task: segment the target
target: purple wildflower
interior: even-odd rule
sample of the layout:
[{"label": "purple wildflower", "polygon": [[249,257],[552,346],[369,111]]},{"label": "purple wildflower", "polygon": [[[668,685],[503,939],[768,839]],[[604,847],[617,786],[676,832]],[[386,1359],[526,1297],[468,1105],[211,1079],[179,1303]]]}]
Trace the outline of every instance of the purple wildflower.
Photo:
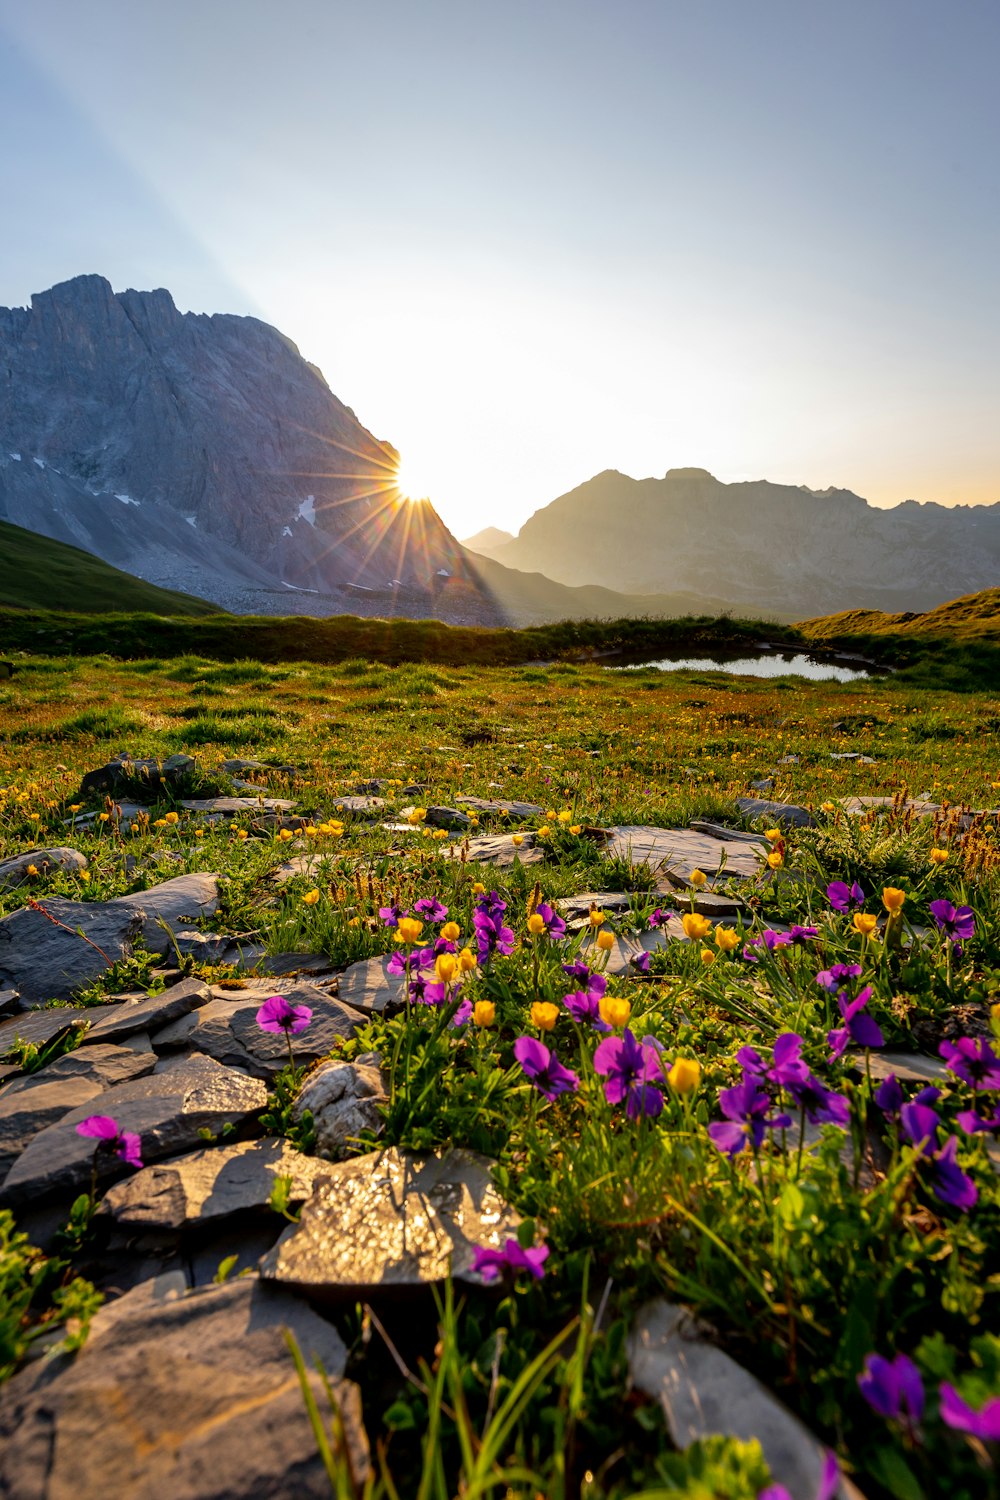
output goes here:
[{"label": "purple wildflower", "polygon": [[666,925],[669,919],[670,912],[657,907],[649,918],[649,926],[655,929]]},{"label": "purple wildflower", "polygon": [[140,1170],[143,1165],[140,1153],[141,1140],[139,1134],[121,1130],[117,1122],[111,1116],[93,1115],[76,1124],[76,1133],[82,1137],[97,1139],[99,1148],[105,1146],[128,1165]]},{"label": "purple wildflower", "polygon": [[955,1044],[943,1040],[939,1047],[939,1053],[945,1060],[946,1069],[954,1074],[975,1089],[1000,1089],[1000,1060],[985,1037],[976,1039],[964,1037]]},{"label": "purple wildflower", "polygon": [[777,949],[791,945],[794,941],[790,933],[779,933],[768,928],[761,934],[750,939],[743,949],[743,956],[746,961],[756,963],[759,959],[760,953],[756,951],[762,947],[766,949],[768,953],[774,953]]},{"label": "purple wildflower", "polygon": [[541,919],[544,925],[544,933],[551,940],[556,940],[566,935],[566,922],[551,906],[541,901],[536,907],[532,915]]},{"label": "purple wildflower", "polygon": [[987,1133],[1000,1135],[1000,1109],[997,1110],[991,1119],[979,1114],[974,1110],[960,1111],[957,1116],[957,1122],[962,1130],[968,1134]]},{"label": "purple wildflower", "polygon": [[406,915],[405,909],[396,902],[388,906],[379,907],[379,917],[385,926],[393,929],[397,927],[401,918]]},{"label": "purple wildflower", "polygon": [[915,1364],[907,1355],[899,1354],[891,1361],[876,1354],[869,1354],[865,1359],[864,1372],[858,1376],[858,1385],[862,1395],[874,1411],[887,1419],[900,1422],[912,1433],[920,1422],[924,1410],[925,1396],[923,1381]]},{"label": "purple wildflower", "polygon": [[579,984],[585,984],[587,993],[595,995],[599,998],[605,994],[607,986],[607,979],[605,975],[593,973],[586,963],[578,960],[570,964],[565,964],[561,966],[564,973]]},{"label": "purple wildflower", "polygon": [[[835,1455],[827,1449],[825,1455],[815,1500],[833,1500],[839,1481],[839,1467]],[[794,1500],[787,1488],[780,1484],[771,1484],[758,1494],[757,1500]]]},{"label": "purple wildflower", "polygon": [[479,965],[484,967],[495,952],[505,956],[513,952],[515,943],[513,930],[503,925],[501,915],[489,916],[486,912],[477,910],[474,919]]},{"label": "purple wildflower", "polygon": [[837,994],[853,988],[850,981],[855,978],[860,977],[862,970],[861,965],[851,964],[834,964],[829,969],[819,972],[816,976],[816,983],[829,993]]},{"label": "purple wildflower", "polygon": [[527,1270],[539,1281],[544,1275],[543,1265],[549,1254],[549,1246],[543,1245],[524,1249],[515,1237],[508,1237],[502,1250],[496,1250],[486,1247],[476,1247],[472,1270],[482,1275],[484,1281],[494,1281],[500,1273]]},{"label": "purple wildflower", "polygon": [[[906,1100],[895,1074],[889,1074],[875,1092],[874,1099],[877,1106],[888,1118],[896,1118]],[[919,1091],[910,1102],[919,1105],[931,1106],[938,1101],[941,1091],[931,1084]]]},{"label": "purple wildflower", "polygon": [[850,1114],[848,1101],[845,1097],[825,1088],[801,1059],[802,1039],[796,1033],[786,1033],[776,1039],[773,1050],[774,1065],[767,1076],[791,1096],[812,1124],[833,1123],[845,1129],[849,1123]]},{"label": "purple wildflower", "polygon": [[972,908],[965,906],[956,907],[947,899],[940,899],[929,903],[929,910],[938,929],[946,938],[954,943],[969,939],[974,935],[975,917]]},{"label": "purple wildflower", "polygon": [[903,1106],[900,1112],[901,1128],[903,1133],[914,1145],[930,1177],[932,1190],[940,1201],[963,1211],[970,1209],[978,1201],[978,1191],[973,1181],[957,1164],[958,1137],[950,1136],[941,1149],[936,1149],[938,1118],[934,1110],[927,1105],[912,1103]]},{"label": "purple wildflower", "polygon": [[559,1062],[555,1052],[534,1038],[523,1036],[516,1041],[513,1048],[515,1057],[531,1082],[550,1102],[563,1092],[575,1092],[579,1086],[579,1077]]},{"label": "purple wildflower", "polygon": [[819,936],[819,929],[815,927],[792,924],[786,936],[791,944],[803,946],[809,941]]},{"label": "purple wildflower", "polygon": [[635,1119],[643,1116],[656,1117],[663,1111],[663,1094],[652,1082],[663,1077],[656,1049],[638,1042],[630,1029],[626,1028],[621,1037],[609,1036],[599,1044],[594,1055],[594,1067],[596,1072],[606,1077],[605,1096],[608,1103],[615,1104],[625,1101],[627,1117]]},{"label": "purple wildflower", "polygon": [[417,901],[414,906],[414,911],[429,922],[442,922],[448,917],[448,908],[435,898],[426,897]]},{"label": "purple wildflower", "polygon": [[609,1032],[612,1028],[600,1017],[600,994],[589,991],[578,991],[566,996],[563,1003],[575,1021],[582,1025],[588,1023],[596,1030],[602,1032]]},{"label": "purple wildflower", "polygon": [[270,1032],[283,1032],[287,1035],[298,1034],[307,1028],[311,1021],[313,1012],[309,1006],[292,1006],[284,996],[277,995],[268,999],[257,1011],[256,1020],[261,1029]]},{"label": "purple wildflower", "polygon": [[643,951],[631,957],[630,963],[632,967],[640,973],[645,975],[649,973],[650,957],[649,952]]},{"label": "purple wildflower", "polygon": [[753,1047],[746,1045],[738,1050],[736,1054],[736,1060],[743,1070],[745,1075],[760,1080],[764,1078],[766,1070],[764,1062],[760,1055]]},{"label": "purple wildflower", "polygon": [[865,1049],[884,1047],[884,1036],[877,1023],[864,1009],[871,996],[871,987],[867,986],[851,1001],[847,1002],[841,994],[836,997],[844,1024],[842,1028],[831,1030],[827,1038],[831,1051],[830,1060],[841,1057],[850,1041]]},{"label": "purple wildflower", "polygon": [[849,887],[845,881],[832,881],[827,887],[826,894],[832,908],[840,912],[847,913],[863,906],[865,899],[864,893],[858,882],[853,882]]},{"label": "purple wildflower", "polygon": [[791,1116],[784,1114],[768,1118],[767,1112],[771,1105],[770,1097],[758,1086],[758,1080],[752,1076],[746,1076],[741,1083],[731,1088],[720,1091],[719,1106],[728,1123],[717,1122],[708,1126],[708,1135],[718,1150],[731,1159],[751,1141],[755,1151],[759,1149],[766,1129],[786,1128],[792,1124]]},{"label": "purple wildflower", "polygon": [[944,1381],[939,1388],[941,1420],[954,1430],[967,1433],[984,1441],[1000,1441],[1000,1397],[989,1397],[982,1408],[977,1412],[963,1399],[952,1385]]},{"label": "purple wildflower", "polygon": [[502,900],[497,891],[493,890],[488,893],[484,893],[476,898],[476,910],[492,919],[502,916],[507,911],[507,903]]},{"label": "purple wildflower", "polygon": [[451,1028],[460,1028],[465,1026],[471,1019],[473,1009],[471,1000],[466,999],[459,1006],[455,1014],[450,1023]]}]

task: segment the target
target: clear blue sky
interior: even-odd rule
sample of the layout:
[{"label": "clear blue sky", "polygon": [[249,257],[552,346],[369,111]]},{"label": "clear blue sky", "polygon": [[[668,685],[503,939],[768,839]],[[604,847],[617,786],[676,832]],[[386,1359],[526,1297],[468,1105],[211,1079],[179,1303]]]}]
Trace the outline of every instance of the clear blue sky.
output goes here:
[{"label": "clear blue sky", "polygon": [[404,470],[460,536],[492,523],[515,529],[531,511],[605,467],[641,476],[697,464],[728,480],[753,477],[852,488],[884,506],[908,497],[962,504],[1000,501],[1000,90],[1000,5],[992,0],[581,0],[560,4],[539,0],[177,0],[155,7],[136,0],[0,0],[0,304],[24,305],[32,293],[81,272],[102,272],[117,288],[167,286],[183,309],[256,314],[286,331],[367,426],[402,450]]}]

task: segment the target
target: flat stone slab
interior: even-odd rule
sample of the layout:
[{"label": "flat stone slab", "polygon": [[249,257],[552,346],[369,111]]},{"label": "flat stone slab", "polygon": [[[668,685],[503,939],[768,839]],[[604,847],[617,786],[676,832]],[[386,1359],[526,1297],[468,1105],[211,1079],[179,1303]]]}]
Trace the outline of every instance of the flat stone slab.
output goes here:
[{"label": "flat stone slab", "polygon": [[139,938],[151,952],[165,953],[171,940],[158,921],[162,920],[172,929],[183,927],[218,909],[218,877],[208,874],[187,874],[161,883],[143,892],[104,902],[82,902],[47,896],[43,904],[52,921],[40,910],[24,907],[0,919],[0,985],[19,989],[22,1000],[28,1003],[70,998],[105,972],[108,962],[130,956]]},{"label": "flat stone slab", "polygon": [[85,1044],[119,1041],[138,1033],[155,1031],[211,1002],[212,992],[208,986],[197,980],[189,979],[169,988],[161,993],[142,1000],[91,1008],[90,1013],[91,1023],[85,1038]]},{"label": "flat stone slab", "polygon": [[706,820],[691,820],[688,826],[693,830],[706,834],[717,839],[739,842],[740,841],[760,845],[760,835],[742,830],[732,828]]},{"label": "flat stone slab", "polygon": [[16,1084],[8,1084],[0,1093],[0,1182],[4,1179],[11,1167],[29,1144],[41,1131],[57,1122],[71,1111],[87,1104],[104,1091],[99,1083],[85,1077],[46,1079],[44,1071],[28,1079],[29,1087],[17,1091]]},{"label": "flat stone slab", "polygon": [[386,807],[385,799],[371,795],[346,795],[331,799],[329,806],[339,811],[351,814],[356,817],[372,816]]},{"label": "flat stone slab", "polygon": [[312,853],[294,856],[276,867],[271,873],[271,877],[279,883],[283,884],[298,876],[302,876],[315,878],[325,869],[330,870],[338,857],[331,850],[318,853]]},{"label": "flat stone slab", "polygon": [[690,829],[665,829],[657,827],[629,825],[611,827],[604,854],[607,859],[616,858],[637,866],[645,865],[665,873],[682,883],[689,882],[692,870],[699,869],[707,875],[716,875],[723,869],[726,877],[753,878],[760,874],[768,846],[763,842],[752,844],[742,839],[718,839]]},{"label": "flat stone slab", "polygon": [[390,955],[385,955],[353,963],[337,978],[337,994],[342,1001],[360,1011],[370,1014],[403,1007],[405,1003],[405,976],[386,973]]},{"label": "flat stone slab", "polygon": [[588,918],[592,907],[613,914],[620,914],[630,909],[632,896],[625,892],[585,892],[578,895],[558,899],[552,904],[567,921],[579,918]]},{"label": "flat stone slab", "polygon": [[220,796],[215,798],[183,800],[179,803],[185,810],[206,816],[217,818],[225,816],[233,816],[249,812],[281,812],[290,811],[298,805],[296,800],[262,796]]},{"label": "flat stone slab", "polygon": [[[432,805],[425,808],[425,817],[422,821],[428,826],[456,831],[462,831],[473,828],[473,822],[469,815],[454,808]],[[401,808],[398,817],[406,821],[415,810],[414,806]]]},{"label": "flat stone slab", "polygon": [[[673,1443],[682,1450],[705,1435],[720,1434],[743,1440],[758,1439],[774,1479],[796,1497],[812,1497],[818,1493],[825,1453],[824,1445],[758,1381],[717,1346],[709,1342],[688,1310],[660,1299],[641,1309],[628,1342],[628,1357],[631,1380],[641,1392],[660,1402]],[[836,1494],[843,1500],[861,1500],[858,1490],[842,1477]]]},{"label": "flat stone slab", "polygon": [[202,1149],[172,1160],[148,1166],[112,1186],[102,1200],[100,1212],[111,1215],[120,1228],[139,1230],[159,1229],[175,1231],[266,1207],[278,1176],[292,1177],[291,1200],[299,1203],[310,1196],[315,1180],[330,1169],[325,1161],[304,1155],[284,1140],[268,1139]]},{"label": "flat stone slab", "polygon": [[49,1041],[67,1027],[77,1023],[89,1024],[93,1012],[90,1008],[61,1006],[22,1013],[0,1023],[0,1057],[4,1056],[18,1039],[39,1046]]},{"label": "flat stone slab", "polygon": [[671,913],[662,926],[633,936],[614,933],[609,926],[598,931],[612,931],[614,942],[605,961],[601,950],[596,947],[596,934],[588,934],[581,947],[580,957],[606,974],[615,976],[635,973],[635,961],[645,953],[651,954],[664,948],[670,940],[688,941],[679,918]]},{"label": "flat stone slab", "polygon": [[105,1043],[79,1047],[74,1051],[56,1058],[35,1073],[24,1075],[10,1081],[0,1093],[0,1102],[11,1094],[30,1090],[37,1082],[76,1079],[87,1079],[103,1090],[152,1072],[156,1062],[156,1056],[148,1046],[142,1049]]},{"label": "flat stone slab", "polygon": [[507,801],[474,797],[461,795],[454,800],[463,807],[479,813],[508,816],[514,818],[526,818],[543,814],[544,810],[540,805],[517,801]]},{"label": "flat stone slab", "polygon": [[[89,1183],[95,1142],[76,1134],[76,1125],[94,1112],[114,1117],[122,1130],[140,1134],[143,1163],[174,1156],[203,1144],[198,1132],[207,1128],[216,1136],[226,1124],[237,1126],[264,1110],[268,1096],[261,1080],[222,1066],[207,1055],[179,1060],[175,1066],[110,1088],[101,1094],[99,1108],[87,1105],[70,1110],[62,1119],[38,1133],[12,1166],[0,1192],[0,1201],[8,1206],[57,1194],[72,1194]],[[99,1181],[111,1182],[129,1171],[112,1153],[101,1153]]]},{"label": "flat stone slab", "polygon": [[266,985],[266,995],[259,992],[248,997],[238,992],[227,992],[234,998],[214,999],[151,1037],[155,1051],[177,1048],[206,1054],[229,1067],[238,1068],[258,1079],[270,1079],[289,1063],[285,1034],[265,1031],[258,1026],[255,1016],[268,995],[282,993],[291,1005],[307,1005],[314,1012],[307,1028],[291,1039],[297,1067],[327,1056],[339,1039],[352,1037],[365,1022],[364,1016],[327,992],[305,982]]},{"label": "flat stone slab", "polygon": [[331,1061],[321,1065],[310,1074],[304,1084],[294,1107],[295,1118],[300,1121],[307,1110],[311,1114],[316,1134],[316,1149],[319,1156],[339,1161],[359,1140],[363,1131],[381,1134],[385,1124],[382,1109],[389,1101],[379,1068],[375,1062],[359,1061],[351,1063]]},{"label": "flat stone slab", "polygon": [[143,1285],[99,1310],[84,1348],[71,1359],[34,1362],[11,1380],[0,1395],[0,1493],[22,1500],[199,1500],[276,1500],[329,1500],[330,1484],[320,1458],[283,1332],[288,1327],[300,1346],[318,1407],[325,1415],[329,1408],[313,1363],[318,1357],[332,1382],[346,1426],[353,1470],[360,1480],[368,1468],[358,1389],[341,1379],[348,1354],[336,1330],[298,1299],[251,1277],[159,1300]]},{"label": "flat stone slab", "polygon": [[489,863],[501,868],[510,867],[517,863],[532,865],[544,862],[545,850],[536,844],[534,833],[526,832],[523,836],[523,841],[520,846],[513,845],[511,834],[477,836],[445,848],[444,855],[452,859],[463,859],[471,863]]},{"label": "flat stone slab", "polygon": [[815,818],[809,810],[798,805],[753,798],[742,797],[736,799],[736,804],[742,814],[749,819],[766,818],[778,826],[813,827],[817,826]]},{"label": "flat stone slab", "polygon": [[291,1226],[261,1262],[261,1276],[316,1294],[356,1294],[364,1289],[417,1287],[439,1282],[448,1276],[471,1277],[476,1246],[501,1247],[508,1235],[515,1235],[519,1217],[499,1196],[492,1184],[489,1159],[472,1152],[455,1148],[423,1157],[390,1149],[330,1166],[304,1207],[300,1223]]},{"label": "flat stone slab", "polygon": [[66,847],[56,847],[31,850],[0,862],[0,890],[12,888],[36,877],[29,873],[29,867],[33,866],[39,875],[47,875],[58,869],[69,874],[88,868],[88,859],[77,850]]},{"label": "flat stone slab", "polygon": [[[954,1076],[948,1074],[942,1059],[930,1057],[915,1053],[889,1052],[874,1049],[870,1054],[870,1069],[872,1078],[880,1082],[892,1074],[901,1082],[910,1082],[922,1084],[942,1084]],[[863,1054],[851,1059],[864,1071],[865,1064]]]}]

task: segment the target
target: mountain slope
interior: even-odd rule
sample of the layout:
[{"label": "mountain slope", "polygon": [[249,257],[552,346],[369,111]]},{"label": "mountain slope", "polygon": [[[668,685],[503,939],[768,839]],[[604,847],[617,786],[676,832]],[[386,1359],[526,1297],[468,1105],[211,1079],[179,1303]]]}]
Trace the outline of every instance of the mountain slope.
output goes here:
[{"label": "mountain slope", "polygon": [[493,526],[488,526],[473,536],[462,540],[461,545],[470,551],[480,554],[489,555],[494,551],[514,540],[513,534],[509,532]]},{"label": "mountain slope", "polygon": [[0,521],[0,555],[4,560],[0,575],[0,607],[24,609],[72,609],[75,613],[139,612],[173,616],[203,616],[218,613],[218,607],[189,595],[163,590],[107,565],[89,553]]},{"label": "mountain slope", "polygon": [[993,585],[1000,574],[1000,506],[945,507],[908,501],[890,510],[877,509],[846,489],[813,490],[761,481],[726,485],[702,469],[676,469],[661,479],[636,480],[612,470],[601,474],[533,514],[514,541],[490,553],[498,563],[530,572],[541,568],[565,584],[598,583],[627,593],[710,592],[745,612],[789,611],[800,616],[859,606],[893,611],[929,609],[959,594]]},{"label": "mountain slope", "polygon": [[944,637],[954,640],[1000,640],[1000,588],[992,588],[949,601],[928,612],[887,614],[879,611],[846,611],[800,622],[799,628],[809,636],[817,638],[851,635],[883,634]]},{"label": "mountain slope", "polygon": [[231,608],[270,608],[295,590],[316,590],[331,612],[348,604],[344,588],[376,590],[391,612],[432,614],[443,593],[487,624],[499,614],[467,569],[464,552],[428,504],[410,506],[398,496],[395,449],[372,436],[284,335],[254,318],[180,314],[167,291],[115,293],[101,276],[80,276],[33,297],[30,308],[0,309],[0,518],[78,546],[156,584],[191,589]]}]

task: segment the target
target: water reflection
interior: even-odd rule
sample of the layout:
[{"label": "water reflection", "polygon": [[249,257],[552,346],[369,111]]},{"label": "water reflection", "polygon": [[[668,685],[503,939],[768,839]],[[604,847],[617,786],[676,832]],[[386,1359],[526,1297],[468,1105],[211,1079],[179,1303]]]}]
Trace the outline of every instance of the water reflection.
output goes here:
[{"label": "water reflection", "polygon": [[870,678],[877,675],[868,665],[859,663],[848,665],[799,653],[763,652],[756,656],[744,656],[731,658],[687,657],[674,659],[662,658],[641,662],[633,662],[608,668],[614,671],[631,671],[643,669],[654,669],[664,671],[690,670],[705,671],[723,671],[734,674],[773,678],[793,675],[815,680],[833,680],[843,682]]}]

